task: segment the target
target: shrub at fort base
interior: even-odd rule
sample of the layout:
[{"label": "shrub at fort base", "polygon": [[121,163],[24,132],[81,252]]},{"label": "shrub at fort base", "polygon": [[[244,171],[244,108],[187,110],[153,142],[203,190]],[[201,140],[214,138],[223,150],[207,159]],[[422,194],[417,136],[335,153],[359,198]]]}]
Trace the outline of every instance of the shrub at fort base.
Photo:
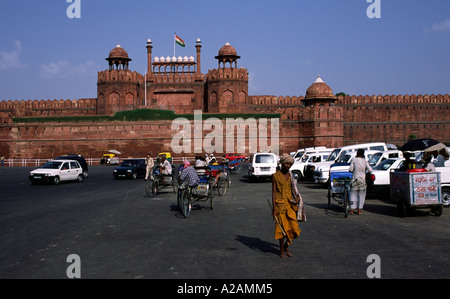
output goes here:
[{"label": "shrub at fort base", "polygon": [[[78,116],[56,117],[37,117],[13,118],[14,123],[35,123],[58,122],[101,122],[124,121],[143,121],[166,120],[175,120],[176,118],[183,117],[189,120],[194,120],[194,114],[183,114],[177,115],[171,110],[145,109],[135,109],[137,110],[124,111],[118,112],[112,116]],[[253,118],[257,119],[262,118],[280,118],[280,114],[211,114],[210,116],[220,119],[233,118],[242,118],[244,119]]]}]

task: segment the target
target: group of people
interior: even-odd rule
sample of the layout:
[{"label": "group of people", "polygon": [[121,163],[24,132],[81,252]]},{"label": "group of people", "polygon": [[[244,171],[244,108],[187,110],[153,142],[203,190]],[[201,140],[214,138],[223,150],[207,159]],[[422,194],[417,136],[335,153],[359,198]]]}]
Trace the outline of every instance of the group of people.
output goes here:
[{"label": "group of people", "polygon": [[[169,162],[164,154],[159,157],[160,161],[160,168],[161,174],[166,175],[172,175],[172,166],[170,162]],[[146,173],[145,180],[147,181],[149,178],[152,179],[152,170],[155,165],[155,163],[151,155],[151,153],[148,153],[146,159],[145,157]]]},{"label": "group of people", "polygon": [[[275,223],[275,231],[274,235],[275,239],[279,240],[280,252],[280,257],[285,258],[292,257],[293,255],[289,248],[294,239],[298,238],[301,232],[298,222],[302,222],[306,221],[306,216],[303,199],[297,187],[297,182],[290,169],[294,163],[294,158],[288,154],[283,154],[280,160],[280,166],[276,173],[272,174],[272,213]],[[362,212],[367,192],[366,173],[371,172],[373,170],[365,158],[363,149],[358,149],[355,157],[352,161],[350,165],[349,171],[353,174],[349,196],[351,204],[349,213],[353,214],[355,210],[360,215]],[[186,159],[181,167],[179,179],[184,182],[185,186],[196,187],[199,183],[199,173]],[[214,162],[213,157],[207,156],[197,156],[195,160],[195,167],[202,167]],[[172,167],[163,155],[161,158],[161,172],[164,174],[172,174]],[[146,160],[147,170],[146,180],[147,180],[154,165],[153,159],[149,153]],[[410,162],[408,155],[404,165],[408,166]],[[435,170],[427,163],[428,171]]]}]

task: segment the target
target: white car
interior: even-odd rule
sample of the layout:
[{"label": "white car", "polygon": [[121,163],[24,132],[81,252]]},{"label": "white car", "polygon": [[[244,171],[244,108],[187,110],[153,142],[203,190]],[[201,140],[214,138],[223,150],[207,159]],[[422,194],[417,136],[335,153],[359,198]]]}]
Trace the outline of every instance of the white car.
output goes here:
[{"label": "white car", "polygon": [[250,179],[261,178],[269,178],[276,172],[278,163],[278,158],[275,154],[271,153],[256,153],[251,156],[249,165],[248,170],[248,174]]},{"label": "white car", "polygon": [[400,168],[402,166],[402,162],[406,159],[402,158],[391,158],[383,161],[379,164],[373,168],[368,184],[368,190],[372,192],[381,194],[389,196],[390,188],[390,172]]},{"label": "white car", "polygon": [[58,184],[62,181],[74,181],[83,182],[83,170],[81,166],[78,161],[72,160],[50,160],[43,165],[39,168],[30,172],[29,177],[30,181],[34,184],[36,183],[43,182],[49,183]]}]

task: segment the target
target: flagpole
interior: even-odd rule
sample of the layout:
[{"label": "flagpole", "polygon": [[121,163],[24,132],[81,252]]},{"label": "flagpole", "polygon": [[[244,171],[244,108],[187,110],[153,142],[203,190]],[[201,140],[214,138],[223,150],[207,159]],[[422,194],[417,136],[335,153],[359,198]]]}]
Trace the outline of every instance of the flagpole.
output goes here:
[{"label": "flagpole", "polygon": [[176,37],[176,33],[174,33],[174,40],[173,38],[174,42],[174,56],[172,57],[176,57],[175,52],[175,47],[176,49],[175,45],[176,47],[176,41],[175,43]]}]

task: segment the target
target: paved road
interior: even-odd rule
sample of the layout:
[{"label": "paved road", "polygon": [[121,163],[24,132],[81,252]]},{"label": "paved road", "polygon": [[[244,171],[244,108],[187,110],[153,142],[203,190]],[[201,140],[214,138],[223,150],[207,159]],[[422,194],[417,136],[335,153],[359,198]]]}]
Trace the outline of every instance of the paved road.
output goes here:
[{"label": "paved road", "polygon": [[327,210],[326,190],[314,184],[301,183],[299,187],[304,196],[308,221],[300,224],[302,234],[291,247],[294,257],[284,260],[278,256],[278,242],[273,239],[274,225],[267,202],[271,186],[269,181],[253,183],[249,181],[244,171],[232,177],[232,185],[225,197],[216,197],[214,211],[205,203],[196,204],[189,219],[184,219],[177,210],[175,195],[168,190],[151,199],[144,195],[144,179],[115,181],[112,177],[113,166],[92,166],[90,176],[82,183],[63,183],[59,185],[31,185],[26,177],[31,168],[0,168],[0,189],[2,193],[0,201],[0,278],[66,278],[66,270],[73,264],[66,259],[71,253],[80,256],[81,278],[173,278],[177,279],[198,278],[240,279],[305,278],[367,278],[367,269],[374,264],[366,262],[368,255],[375,254],[381,258],[381,278],[450,278],[450,212],[447,208],[439,218],[422,211],[408,218],[397,218],[395,205],[373,198],[367,200],[363,215],[353,215],[345,219],[339,205]]}]

